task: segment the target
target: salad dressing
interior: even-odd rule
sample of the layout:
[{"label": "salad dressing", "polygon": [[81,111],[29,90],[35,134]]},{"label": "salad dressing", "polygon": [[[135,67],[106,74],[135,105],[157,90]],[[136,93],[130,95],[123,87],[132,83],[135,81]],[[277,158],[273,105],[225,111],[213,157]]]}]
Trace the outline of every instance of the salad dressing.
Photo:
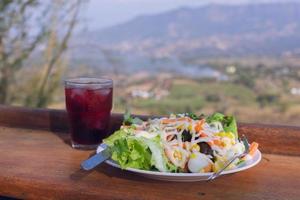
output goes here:
[{"label": "salad dressing", "polygon": [[[103,141],[112,149],[112,159],[119,163],[122,168],[130,167],[147,170],[155,170],[167,172],[189,172],[193,173],[217,171],[229,160],[245,150],[245,146],[238,138],[236,121],[233,117],[224,115],[219,113],[216,113],[204,119],[192,117],[187,114],[170,115],[170,118],[158,118],[146,121],[142,121],[135,118],[130,119],[131,124],[122,126],[120,130],[115,133]],[[241,162],[251,159],[251,154],[245,157],[236,161],[226,169],[238,168]],[[257,149],[258,145],[252,145],[252,155]]]}]

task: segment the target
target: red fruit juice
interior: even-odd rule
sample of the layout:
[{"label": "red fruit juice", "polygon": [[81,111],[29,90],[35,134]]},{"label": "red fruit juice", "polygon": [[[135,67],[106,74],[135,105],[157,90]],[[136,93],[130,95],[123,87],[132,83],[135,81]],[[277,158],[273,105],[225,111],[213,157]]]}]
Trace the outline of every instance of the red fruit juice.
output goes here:
[{"label": "red fruit juice", "polygon": [[71,128],[71,137],[73,145],[79,144],[80,145],[96,145],[101,143],[102,139],[107,136],[107,131],[110,117],[110,113],[112,108],[112,98],[113,88],[88,88],[65,87],[66,107],[68,112]]}]

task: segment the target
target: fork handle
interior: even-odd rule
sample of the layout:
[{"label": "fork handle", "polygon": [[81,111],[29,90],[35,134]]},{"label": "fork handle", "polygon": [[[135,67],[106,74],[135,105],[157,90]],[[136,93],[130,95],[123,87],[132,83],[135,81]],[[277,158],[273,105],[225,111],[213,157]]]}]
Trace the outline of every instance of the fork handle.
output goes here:
[{"label": "fork handle", "polygon": [[213,180],[221,174],[229,165],[233,163],[236,159],[244,156],[244,153],[237,155],[228,162],[222,169],[217,172],[213,173],[208,179],[209,180]]}]

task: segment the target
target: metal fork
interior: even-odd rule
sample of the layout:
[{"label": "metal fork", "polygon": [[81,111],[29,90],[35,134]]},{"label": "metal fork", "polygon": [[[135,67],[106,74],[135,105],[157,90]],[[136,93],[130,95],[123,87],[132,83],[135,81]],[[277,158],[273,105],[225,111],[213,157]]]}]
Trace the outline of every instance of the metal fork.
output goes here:
[{"label": "metal fork", "polygon": [[217,172],[213,173],[207,180],[209,181],[213,180],[221,175],[221,174],[229,165],[233,163],[236,159],[241,158],[248,154],[249,152],[249,144],[247,138],[243,135],[241,140],[244,144],[245,147],[245,151],[242,153],[235,156],[229,161],[224,165],[224,167]]}]

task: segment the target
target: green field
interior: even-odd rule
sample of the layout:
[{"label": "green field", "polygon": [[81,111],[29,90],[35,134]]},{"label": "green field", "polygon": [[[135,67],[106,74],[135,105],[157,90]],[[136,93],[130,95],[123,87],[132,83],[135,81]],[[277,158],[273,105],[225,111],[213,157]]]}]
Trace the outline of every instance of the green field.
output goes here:
[{"label": "green field", "polygon": [[172,85],[169,89],[169,95],[163,98],[158,100],[154,98],[143,99],[141,98],[132,98],[127,96],[123,96],[118,93],[115,96],[114,107],[114,111],[118,112],[122,112],[129,107],[132,113],[140,114],[163,115],[167,115],[171,113],[180,113],[189,112],[209,114],[217,111],[237,116],[240,121],[266,123],[289,124],[298,124],[300,117],[300,107],[299,103],[300,98],[292,96],[288,93],[284,93],[279,87],[277,93],[270,92],[270,88],[266,86],[264,91],[253,88],[250,88],[245,85],[228,81],[224,82],[212,81],[195,80],[179,78],[174,78],[172,81]]},{"label": "green field", "polygon": [[157,100],[153,98],[149,99],[132,99],[129,104],[130,108],[139,112],[153,114],[168,114],[172,113],[193,112],[200,113],[204,108],[208,108],[217,109],[223,106],[225,101],[231,105],[238,105],[242,102],[244,106],[245,105],[252,105],[255,100],[255,94],[249,89],[240,85],[235,85],[231,83],[208,83],[191,80],[182,80],[174,80],[171,88],[170,93],[167,97],[160,100]]}]

